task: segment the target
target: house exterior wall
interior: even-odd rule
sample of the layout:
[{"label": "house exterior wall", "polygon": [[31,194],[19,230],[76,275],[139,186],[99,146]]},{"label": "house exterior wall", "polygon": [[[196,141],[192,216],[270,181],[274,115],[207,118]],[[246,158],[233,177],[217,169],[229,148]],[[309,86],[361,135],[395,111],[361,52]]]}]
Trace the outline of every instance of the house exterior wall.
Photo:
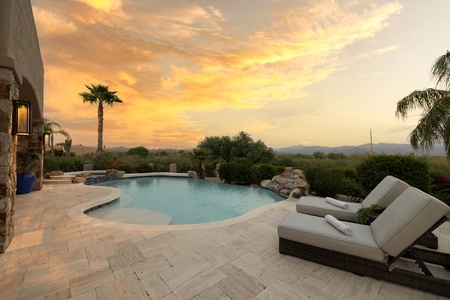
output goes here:
[{"label": "house exterior wall", "polygon": [[[42,141],[43,137],[44,77],[44,69],[30,0],[0,0],[0,7],[0,253],[4,252],[14,237],[14,210],[16,190],[16,153],[19,146],[24,150],[38,154],[39,158],[32,167],[37,179],[32,190],[42,189],[43,149]],[[32,102],[32,134],[28,137],[18,137],[12,135],[12,100],[20,100]]]}]

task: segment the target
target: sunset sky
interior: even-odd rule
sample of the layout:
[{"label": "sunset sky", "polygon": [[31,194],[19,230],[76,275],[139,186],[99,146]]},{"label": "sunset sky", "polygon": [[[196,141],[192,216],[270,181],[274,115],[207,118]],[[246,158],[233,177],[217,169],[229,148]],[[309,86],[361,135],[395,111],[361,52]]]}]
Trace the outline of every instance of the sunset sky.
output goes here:
[{"label": "sunset sky", "polygon": [[108,85],[124,102],[105,108],[104,143],[108,148],[113,146],[184,149],[194,147],[206,136],[235,136],[240,130],[249,133],[255,141],[261,139],[268,147],[277,148],[299,144],[327,146],[357,145],[369,143],[371,128],[374,143],[408,143],[408,134],[416,125],[421,111],[413,112],[406,121],[395,117],[396,102],[416,89],[435,87],[430,78],[430,69],[436,58],[450,50],[449,19],[450,0],[379,0],[375,1],[355,0],[208,0],[31,0],[45,69],[44,116],[58,123],[70,133],[74,144],[97,146],[97,107],[82,102],[78,94],[87,91],[85,84]]}]

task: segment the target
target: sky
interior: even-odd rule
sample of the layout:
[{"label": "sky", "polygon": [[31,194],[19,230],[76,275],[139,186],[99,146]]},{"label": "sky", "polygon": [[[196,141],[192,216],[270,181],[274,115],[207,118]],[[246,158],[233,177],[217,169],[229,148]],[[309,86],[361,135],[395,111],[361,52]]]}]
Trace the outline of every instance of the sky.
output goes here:
[{"label": "sky", "polygon": [[[317,146],[359,145],[369,143],[372,131],[372,143],[408,143],[408,135],[417,124],[421,111],[411,111],[407,120],[395,117],[396,103],[411,92],[435,86],[430,76],[430,69],[436,59],[450,50],[449,19],[450,1],[446,0],[307,0],[94,0],[31,0],[45,71],[44,102],[44,117],[60,124],[70,135],[76,145],[97,146],[97,106],[82,102],[79,93],[88,91],[85,85],[107,85],[124,102],[105,107],[103,141],[106,147],[133,147],[189,149],[194,147],[207,136],[235,136],[241,131],[275,149],[294,145]],[[56,142],[64,141],[64,136],[55,137]]]}]

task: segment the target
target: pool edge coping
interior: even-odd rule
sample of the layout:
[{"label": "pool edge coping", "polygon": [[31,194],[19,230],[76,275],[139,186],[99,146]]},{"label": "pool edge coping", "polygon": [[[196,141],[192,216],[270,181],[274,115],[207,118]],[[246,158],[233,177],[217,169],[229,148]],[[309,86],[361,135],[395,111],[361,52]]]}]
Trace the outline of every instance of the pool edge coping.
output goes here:
[{"label": "pool edge coping", "polygon": [[121,193],[120,189],[112,187],[85,185],[90,188],[108,190],[109,193],[98,198],[75,206],[70,209],[67,214],[72,220],[95,227],[123,230],[142,231],[162,231],[185,230],[212,228],[227,226],[232,225],[249,220],[272,208],[283,205],[292,198],[283,199],[275,203],[270,204],[257,208],[238,217],[220,221],[194,224],[181,224],[165,225],[143,224],[131,224],[102,220],[88,216],[85,212],[91,210],[96,207],[100,207],[108,204],[114,201],[120,197]]}]

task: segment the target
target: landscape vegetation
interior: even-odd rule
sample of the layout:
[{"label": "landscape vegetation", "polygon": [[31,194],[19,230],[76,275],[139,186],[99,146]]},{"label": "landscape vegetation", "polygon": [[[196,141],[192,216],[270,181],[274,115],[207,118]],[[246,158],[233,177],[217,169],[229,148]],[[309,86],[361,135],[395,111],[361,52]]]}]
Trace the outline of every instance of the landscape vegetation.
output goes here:
[{"label": "landscape vegetation", "polygon": [[216,136],[206,137],[200,141],[195,149],[172,151],[151,151],[143,146],[132,148],[125,152],[104,151],[103,142],[103,104],[111,105],[124,102],[108,86],[100,85],[86,86],[90,92],[79,93],[82,100],[98,106],[98,143],[96,152],[77,156],[70,153],[71,138],[69,134],[61,129],[60,125],[49,120],[45,120],[45,134],[49,135],[49,141],[53,141],[53,134],[63,134],[66,138],[63,151],[56,151],[53,147],[53,143],[49,143],[50,150],[44,157],[44,171],[82,171],[85,164],[92,164],[99,170],[114,169],[132,173],[169,171],[170,164],[176,164],[178,172],[196,171],[199,178],[212,177],[219,177],[226,183],[244,185],[257,184],[282,172],[287,167],[297,168],[303,170],[310,185],[310,191],[321,196],[333,196],[343,194],[357,198],[363,197],[387,175],[393,175],[416,187],[432,194],[450,205],[450,52],[447,52],[436,60],[431,69],[431,75],[436,81],[436,88],[431,88],[420,91],[414,91],[397,103],[396,115],[400,118],[407,118],[409,110],[423,109],[422,118],[409,136],[410,145],[416,150],[420,149],[429,150],[437,143],[443,143],[446,157],[405,155],[368,154],[348,155],[341,153],[325,153],[318,151],[310,155],[277,153],[260,140],[254,141],[250,134],[242,131],[234,136]]}]

